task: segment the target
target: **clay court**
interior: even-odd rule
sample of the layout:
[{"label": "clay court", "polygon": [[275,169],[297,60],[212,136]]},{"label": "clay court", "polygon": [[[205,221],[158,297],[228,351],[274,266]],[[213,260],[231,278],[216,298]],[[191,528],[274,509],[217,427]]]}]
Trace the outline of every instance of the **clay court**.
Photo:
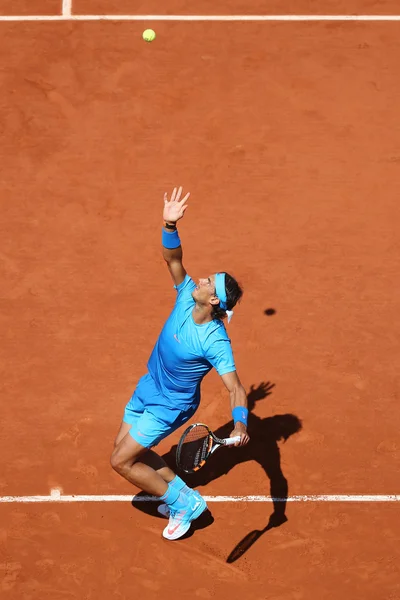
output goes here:
[{"label": "clay court", "polygon": [[[118,0],[75,0],[0,0],[1,162],[1,347],[0,589],[3,600],[78,600],[208,598],[295,600],[400,600],[399,374],[400,160],[400,19],[396,20],[163,20],[162,16],[396,15],[398,0],[278,0],[205,0],[195,5],[183,0]],[[165,522],[155,514],[156,503],[133,498],[138,491],[111,470],[109,458],[122,415],[176,296],[161,254],[162,199],[176,184],[191,192],[190,205],[180,227],[186,269],[194,279],[225,269],[243,284],[245,295],[228,327],[241,380],[249,394],[251,443],[244,449],[223,449],[189,482],[210,500],[210,518],[184,539],[170,543],[160,537]],[[214,371],[204,380],[201,406],[195,418],[222,434],[231,431],[229,396]],[[181,428],[157,448],[172,464]],[[148,26],[156,30],[157,39],[149,45],[140,36]],[[117,16],[158,15],[160,19],[122,20]],[[62,16],[64,20],[27,19],[31,16]],[[73,20],[71,16],[92,15],[94,19]],[[116,15],[115,20],[98,20],[101,15]]]}]

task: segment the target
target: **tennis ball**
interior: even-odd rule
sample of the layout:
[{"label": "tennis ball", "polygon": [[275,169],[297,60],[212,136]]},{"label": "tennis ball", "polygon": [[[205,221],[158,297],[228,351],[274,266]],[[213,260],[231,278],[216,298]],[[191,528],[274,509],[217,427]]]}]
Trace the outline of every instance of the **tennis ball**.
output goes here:
[{"label": "tennis ball", "polygon": [[150,29],[146,29],[143,33],[142,38],[147,42],[153,42],[156,37],[154,30]]}]

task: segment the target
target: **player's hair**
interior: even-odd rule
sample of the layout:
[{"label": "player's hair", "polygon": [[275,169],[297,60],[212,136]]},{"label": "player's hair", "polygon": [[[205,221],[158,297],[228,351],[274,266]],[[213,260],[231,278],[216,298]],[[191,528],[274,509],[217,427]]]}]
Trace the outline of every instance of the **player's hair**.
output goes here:
[{"label": "player's hair", "polygon": [[[227,310],[232,310],[234,307],[240,300],[243,294],[243,290],[237,281],[229,274],[225,272],[225,288],[227,299]],[[211,314],[212,319],[218,319],[222,320],[227,317],[226,310],[222,309],[219,304],[213,306]]]}]

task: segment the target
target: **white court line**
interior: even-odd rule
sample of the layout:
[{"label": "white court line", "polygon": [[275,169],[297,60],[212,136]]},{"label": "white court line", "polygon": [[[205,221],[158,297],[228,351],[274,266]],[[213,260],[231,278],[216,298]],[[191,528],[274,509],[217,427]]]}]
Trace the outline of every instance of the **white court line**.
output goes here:
[{"label": "white court line", "polygon": [[[287,498],[272,498],[271,496],[255,495],[247,496],[203,496],[207,502],[231,502],[235,503],[246,502],[353,502],[400,502],[400,495],[305,495],[291,496]],[[130,495],[63,495],[57,490],[52,490],[50,495],[46,496],[0,496],[0,503],[43,503],[100,502],[137,502],[158,501],[158,498],[151,496],[146,496],[138,497]]]},{"label": "white court line", "polygon": [[72,0],[62,0],[62,16],[65,17],[71,17],[72,9]]},{"label": "white court line", "polygon": [[[13,21],[20,22],[35,21],[39,22],[50,21],[156,21],[205,22],[203,21],[230,22],[236,21],[243,22],[297,22],[304,21],[308,22],[313,21],[345,21],[396,22],[400,21],[400,15],[75,15],[69,14],[67,10],[68,0],[63,0],[63,14],[59,15],[37,16],[33,15],[29,16],[10,16],[4,15],[0,16],[0,22],[9,22]],[[67,8],[64,14],[64,4]]]}]

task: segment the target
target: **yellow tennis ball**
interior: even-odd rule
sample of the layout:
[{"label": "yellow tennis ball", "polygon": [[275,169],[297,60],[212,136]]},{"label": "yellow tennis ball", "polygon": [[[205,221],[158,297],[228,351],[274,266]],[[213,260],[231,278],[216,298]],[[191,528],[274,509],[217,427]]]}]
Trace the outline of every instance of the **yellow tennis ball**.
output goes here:
[{"label": "yellow tennis ball", "polygon": [[143,39],[147,42],[153,42],[156,37],[154,30],[150,29],[146,29],[143,33]]}]

